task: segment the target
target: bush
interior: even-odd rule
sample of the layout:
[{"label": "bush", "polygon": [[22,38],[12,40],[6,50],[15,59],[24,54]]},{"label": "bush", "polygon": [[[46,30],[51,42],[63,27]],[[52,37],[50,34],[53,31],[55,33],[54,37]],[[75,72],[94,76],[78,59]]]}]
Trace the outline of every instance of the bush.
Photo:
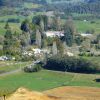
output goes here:
[{"label": "bush", "polygon": [[24,68],[24,71],[27,72],[32,73],[33,72],[37,72],[41,70],[41,65],[37,64],[38,65],[32,65]]},{"label": "bush", "polygon": [[9,21],[7,22],[16,23],[20,23],[20,19],[17,19],[11,18],[7,20]]},{"label": "bush", "polygon": [[93,73],[100,72],[100,70],[97,69],[99,68],[94,65],[96,64],[91,63],[91,62],[81,58],[79,58],[64,56],[63,56],[58,55],[54,56],[48,59],[46,66],[43,67],[50,70],[63,71],[73,72],[84,73]]}]

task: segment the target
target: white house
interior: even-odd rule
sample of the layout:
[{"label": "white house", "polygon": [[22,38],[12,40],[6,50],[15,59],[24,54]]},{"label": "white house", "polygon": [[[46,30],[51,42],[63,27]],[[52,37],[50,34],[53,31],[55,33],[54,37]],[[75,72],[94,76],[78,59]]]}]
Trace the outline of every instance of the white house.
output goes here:
[{"label": "white house", "polygon": [[69,52],[67,52],[67,54],[69,57],[73,57],[75,55],[73,53]]},{"label": "white house", "polygon": [[58,36],[59,37],[63,37],[64,36],[64,32],[62,31],[48,31],[44,33],[47,37],[54,37]]},{"label": "white house", "polygon": [[1,56],[0,58],[0,62],[1,61],[9,60],[9,58],[5,56]]}]

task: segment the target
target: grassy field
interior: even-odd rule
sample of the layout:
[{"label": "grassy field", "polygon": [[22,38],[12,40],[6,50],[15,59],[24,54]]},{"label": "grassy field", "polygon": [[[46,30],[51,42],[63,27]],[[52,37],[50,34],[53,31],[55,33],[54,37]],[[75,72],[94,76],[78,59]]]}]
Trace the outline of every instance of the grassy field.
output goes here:
[{"label": "grassy field", "polygon": [[25,67],[25,66],[30,64],[32,62],[16,62],[12,61],[14,62],[10,61],[5,61],[7,62],[3,61],[5,62],[0,61],[0,73],[11,72],[9,71],[17,70],[17,69]]},{"label": "grassy field", "polygon": [[67,73],[55,72],[43,70],[44,71],[42,71],[35,73],[27,73],[21,72],[16,74],[0,77],[0,95],[6,94],[11,92],[20,87],[24,87],[28,88],[32,90],[36,90],[41,91],[46,90],[57,87],[62,86],[83,86],[98,87],[100,88],[100,83],[97,83],[93,80],[96,78],[100,78],[100,75],[95,75],[79,74]]},{"label": "grassy field", "polygon": [[86,32],[88,30],[94,30],[95,31],[95,35],[96,34],[100,33],[100,26],[99,28],[100,24],[100,20],[95,20],[94,19],[95,23],[91,23],[90,21],[85,21],[87,22],[83,21],[75,20],[74,22],[75,26],[79,32]]},{"label": "grassy field", "polygon": [[[21,32],[20,27],[20,23],[9,23],[10,29],[11,27],[12,32],[16,32],[15,31],[19,33]],[[4,28],[5,27],[5,23],[0,23],[0,35],[4,35],[6,31]]]},{"label": "grassy field", "polygon": [[97,64],[99,64],[100,67],[100,57],[82,57],[88,60]]}]

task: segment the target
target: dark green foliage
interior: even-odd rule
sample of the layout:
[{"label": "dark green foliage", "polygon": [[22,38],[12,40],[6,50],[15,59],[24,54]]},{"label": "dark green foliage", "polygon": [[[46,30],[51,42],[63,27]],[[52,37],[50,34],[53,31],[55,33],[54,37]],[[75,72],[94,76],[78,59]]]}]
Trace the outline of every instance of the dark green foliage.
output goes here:
[{"label": "dark green foliage", "polygon": [[9,30],[10,28],[8,21],[7,21],[4,28]]},{"label": "dark green foliage", "polygon": [[37,15],[39,16],[34,16],[32,20],[32,23],[36,25],[40,26],[41,29],[40,23],[41,23],[42,20],[44,25],[44,29],[46,32],[47,28],[47,25],[48,19],[46,15]]},{"label": "dark green foliage", "polygon": [[25,32],[29,32],[30,27],[29,29],[29,23],[27,19],[24,21],[23,20],[23,24],[22,22],[20,29],[21,27],[21,30]]},{"label": "dark green foliage", "polygon": [[64,30],[65,40],[66,44],[71,47],[73,44],[74,37],[75,33],[75,28],[72,18],[69,18],[66,22],[64,26]]},{"label": "dark green foliage", "polygon": [[4,54],[8,56],[14,56],[18,55],[19,56],[21,52],[21,48],[20,41],[18,37],[19,37],[18,33],[14,32],[16,33],[12,33],[12,31],[11,30],[7,30],[4,36],[3,50]]},{"label": "dark green foliage", "polygon": [[78,35],[80,36],[76,36],[75,39],[75,41],[77,45],[81,45],[81,44],[83,41],[84,40],[82,36]]},{"label": "dark green foliage", "polygon": [[9,18],[7,22],[16,23],[20,23],[20,19],[10,18],[10,20]]},{"label": "dark green foliage", "polygon": [[12,39],[11,41],[12,37],[12,33],[11,30],[7,30],[4,36],[5,39],[4,40],[3,48],[4,52],[4,54],[8,55],[12,53],[9,51],[11,51],[10,48],[12,45]]},{"label": "dark green foliage", "polygon": [[100,72],[100,71],[97,66],[97,65],[91,63],[91,62],[81,58],[70,57],[66,56],[57,55],[55,56],[54,56],[48,59],[46,66],[44,68],[51,70],[62,71],[72,72],[85,73],[93,73]]},{"label": "dark green foliage", "polygon": [[73,33],[71,28],[67,28],[66,30],[65,28],[65,34],[64,32],[65,36],[65,39],[66,43],[68,46],[72,46],[73,42]]}]

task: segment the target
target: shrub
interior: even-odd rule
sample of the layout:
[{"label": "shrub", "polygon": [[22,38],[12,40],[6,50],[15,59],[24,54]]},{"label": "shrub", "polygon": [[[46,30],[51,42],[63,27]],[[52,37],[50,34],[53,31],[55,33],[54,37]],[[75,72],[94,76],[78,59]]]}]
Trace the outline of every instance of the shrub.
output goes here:
[{"label": "shrub", "polygon": [[97,66],[96,68],[96,65],[92,63],[91,62],[86,60],[82,58],[71,57],[65,56],[58,55],[54,56],[48,59],[47,62],[46,66],[43,67],[50,70],[63,71],[73,72],[84,73],[93,73],[100,72],[100,69],[99,71]]},{"label": "shrub", "polygon": [[33,65],[25,67],[24,70],[26,72],[32,73],[33,72],[37,72],[41,70],[41,65],[39,64],[35,64],[37,65]]}]

